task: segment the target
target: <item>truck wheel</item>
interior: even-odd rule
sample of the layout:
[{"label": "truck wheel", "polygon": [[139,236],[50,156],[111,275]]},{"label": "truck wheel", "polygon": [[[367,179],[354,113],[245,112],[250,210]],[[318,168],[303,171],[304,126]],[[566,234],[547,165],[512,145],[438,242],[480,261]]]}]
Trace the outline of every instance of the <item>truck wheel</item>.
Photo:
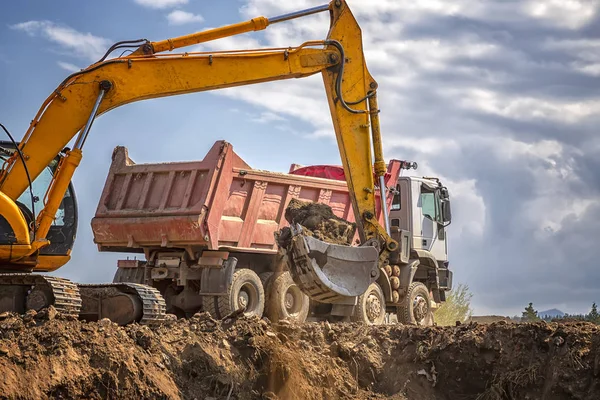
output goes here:
[{"label": "truck wheel", "polygon": [[265,292],[265,295],[267,292],[267,287],[270,282],[270,278],[272,277],[274,273],[272,272],[264,272],[258,275],[263,285],[263,288]]},{"label": "truck wheel", "polygon": [[355,311],[351,318],[352,321],[364,323],[368,325],[379,325],[383,324],[385,320],[386,310],[385,298],[380,285],[374,282],[368,287],[366,292],[358,298],[358,303],[355,309]]},{"label": "truck wheel", "polygon": [[433,326],[433,315],[431,307],[431,301],[429,291],[423,283],[419,282],[413,282],[408,289],[404,300],[398,308],[398,312],[397,314],[399,322],[403,324],[411,324],[421,326]]},{"label": "truck wheel", "polygon": [[267,316],[271,321],[275,322],[283,319],[296,321],[301,323],[305,322],[308,315],[310,303],[308,296],[302,292],[300,288],[296,285],[291,276],[289,271],[285,271],[278,275],[274,275],[270,281],[267,293]]},{"label": "truck wheel", "polygon": [[265,298],[263,286],[260,279],[256,273],[249,269],[239,269],[234,272],[232,282],[228,289],[227,294],[223,296],[205,296],[203,299],[203,308],[216,318],[221,319],[235,311],[245,307],[244,315],[255,315],[260,318],[263,314],[265,305]]}]

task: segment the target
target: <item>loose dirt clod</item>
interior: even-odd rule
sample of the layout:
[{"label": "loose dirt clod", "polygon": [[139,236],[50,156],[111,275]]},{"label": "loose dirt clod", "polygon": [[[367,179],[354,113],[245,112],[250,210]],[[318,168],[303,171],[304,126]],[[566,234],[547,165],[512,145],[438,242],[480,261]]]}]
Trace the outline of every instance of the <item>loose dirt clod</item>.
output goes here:
[{"label": "loose dirt clod", "polygon": [[457,327],[367,326],[352,324],[307,323],[300,325],[291,322],[272,324],[260,319],[241,316],[233,321],[216,321],[204,312],[188,320],[172,320],[167,324],[152,328],[137,325],[121,326],[61,319],[38,320],[32,325],[24,324],[21,316],[12,314],[0,322],[0,398],[17,399],[46,399],[50,398],[95,399],[133,398],[156,399],[354,399],[439,400],[462,399],[496,400],[505,399],[600,399],[598,364],[600,357],[600,328],[587,323],[492,324],[488,325],[466,324]]},{"label": "loose dirt clod", "polygon": [[336,216],[333,212],[330,206],[320,203],[307,202],[296,199],[292,199],[285,211],[285,217],[289,224],[296,223],[305,228],[305,233],[318,239],[332,243],[346,245],[350,245],[355,234],[356,230],[356,225]]}]

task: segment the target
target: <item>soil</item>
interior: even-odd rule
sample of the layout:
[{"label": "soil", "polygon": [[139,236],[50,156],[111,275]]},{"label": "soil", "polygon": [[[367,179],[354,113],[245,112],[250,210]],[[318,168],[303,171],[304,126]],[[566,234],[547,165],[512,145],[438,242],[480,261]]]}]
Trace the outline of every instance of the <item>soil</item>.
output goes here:
[{"label": "soil", "polygon": [[488,315],[490,316],[474,316],[470,317],[469,322],[475,322],[481,324],[488,324],[501,321],[504,321],[508,323],[513,323],[513,321],[508,317],[492,315]]},{"label": "soil", "polygon": [[306,202],[296,199],[292,199],[285,211],[285,217],[289,224],[299,224],[303,227],[306,234],[330,243],[346,245],[350,245],[354,237],[356,230],[356,224],[347,221],[336,216],[328,205],[321,203]]},{"label": "soil", "polygon": [[171,319],[159,327],[132,325],[121,328],[107,320],[88,322],[66,319],[52,310],[23,316],[6,313],[0,314],[0,398],[15,399],[69,398],[104,399],[122,398],[215,400],[220,399],[408,399],[413,400],[436,399],[546,399],[600,399],[600,328],[585,322],[561,324],[556,323],[510,324],[499,322],[487,325],[465,324],[460,326],[423,328],[394,325],[371,327],[354,324],[305,323],[301,325],[285,322],[274,324],[255,318],[241,316],[215,321],[207,313],[199,314],[188,320]]}]

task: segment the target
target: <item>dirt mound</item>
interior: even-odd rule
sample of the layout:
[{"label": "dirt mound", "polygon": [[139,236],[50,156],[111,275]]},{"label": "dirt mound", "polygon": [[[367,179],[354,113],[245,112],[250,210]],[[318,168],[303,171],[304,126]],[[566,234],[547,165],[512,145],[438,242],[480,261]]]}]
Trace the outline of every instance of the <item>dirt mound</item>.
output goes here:
[{"label": "dirt mound", "polygon": [[264,320],[245,318],[215,321],[207,314],[200,314],[189,320],[172,320],[161,326],[152,328],[136,325],[120,327],[106,320],[92,323],[62,319],[52,313],[22,316],[0,314],[0,370],[4,379],[0,381],[0,398],[17,399],[71,398],[102,399],[125,398],[166,399],[410,399],[600,399],[598,384],[600,329],[588,323],[563,324],[472,324],[455,327],[420,328],[407,326],[388,326],[370,327],[353,324],[310,323],[299,325],[284,323],[272,325]]},{"label": "dirt mound", "polygon": [[475,322],[481,324],[488,324],[496,322],[504,321],[508,323],[515,323],[508,317],[492,315],[488,315],[486,316],[473,316],[469,318],[469,322]]},{"label": "dirt mound", "polygon": [[285,217],[289,224],[297,223],[306,228],[305,232],[310,235],[321,240],[336,244],[350,245],[356,232],[356,225],[336,216],[328,205],[320,203],[307,202],[296,199],[292,199],[285,211]]}]

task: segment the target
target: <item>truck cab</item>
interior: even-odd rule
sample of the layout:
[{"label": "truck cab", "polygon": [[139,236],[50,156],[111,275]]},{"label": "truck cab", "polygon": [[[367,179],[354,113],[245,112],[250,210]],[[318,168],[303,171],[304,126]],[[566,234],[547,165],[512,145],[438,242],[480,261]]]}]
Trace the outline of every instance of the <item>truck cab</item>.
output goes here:
[{"label": "truck cab", "polygon": [[409,273],[401,275],[401,287],[407,288],[415,282],[421,282],[426,286],[435,304],[445,302],[445,292],[452,289],[452,273],[449,269],[447,228],[452,220],[449,194],[448,189],[442,184],[438,178],[401,176],[392,190],[393,198],[389,213],[392,235],[398,239],[407,260],[402,269],[408,268]]},{"label": "truck cab", "polygon": [[390,223],[392,227],[397,227],[402,230],[412,232],[412,248],[429,251],[439,262],[448,262],[448,252],[446,228],[451,221],[450,202],[447,189],[435,178],[400,177],[394,189],[394,196],[390,210]]}]

